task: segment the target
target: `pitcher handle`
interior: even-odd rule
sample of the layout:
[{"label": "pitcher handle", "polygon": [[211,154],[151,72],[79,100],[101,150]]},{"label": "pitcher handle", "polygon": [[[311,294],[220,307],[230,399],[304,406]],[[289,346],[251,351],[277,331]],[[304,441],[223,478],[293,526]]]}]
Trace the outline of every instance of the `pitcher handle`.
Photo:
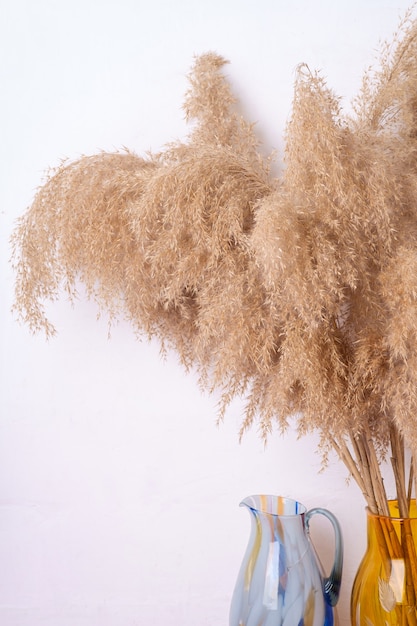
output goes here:
[{"label": "pitcher handle", "polygon": [[305,522],[307,533],[309,530],[309,523],[312,517],[316,514],[320,514],[326,517],[331,523],[333,527],[335,536],[335,553],[333,566],[330,575],[326,578],[324,578],[324,594],[327,602],[333,607],[337,604],[339,597],[341,584],[343,564],[343,542],[341,530],[339,523],[335,516],[329,511],[323,508],[314,508],[305,513]]}]

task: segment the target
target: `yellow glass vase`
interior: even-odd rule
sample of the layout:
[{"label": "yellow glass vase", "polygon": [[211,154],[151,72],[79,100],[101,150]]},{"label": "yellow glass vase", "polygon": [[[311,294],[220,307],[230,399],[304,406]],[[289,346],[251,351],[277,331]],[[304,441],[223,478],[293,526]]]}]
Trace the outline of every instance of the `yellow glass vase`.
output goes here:
[{"label": "yellow glass vase", "polygon": [[351,600],[351,626],[417,626],[417,508],[414,500],[410,503],[409,518],[400,518],[397,500],[391,500],[389,504],[390,516],[380,516],[367,512],[367,550],[358,569],[353,586]]}]

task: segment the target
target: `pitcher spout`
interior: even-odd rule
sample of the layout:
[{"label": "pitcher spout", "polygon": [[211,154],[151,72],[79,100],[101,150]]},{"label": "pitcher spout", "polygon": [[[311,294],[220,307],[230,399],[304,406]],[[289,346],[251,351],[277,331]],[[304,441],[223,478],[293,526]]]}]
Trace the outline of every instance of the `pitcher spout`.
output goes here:
[{"label": "pitcher spout", "polygon": [[259,500],[260,496],[249,496],[245,498],[239,503],[239,507],[243,507],[249,509],[247,510],[255,511],[260,510],[259,508],[260,504]]}]

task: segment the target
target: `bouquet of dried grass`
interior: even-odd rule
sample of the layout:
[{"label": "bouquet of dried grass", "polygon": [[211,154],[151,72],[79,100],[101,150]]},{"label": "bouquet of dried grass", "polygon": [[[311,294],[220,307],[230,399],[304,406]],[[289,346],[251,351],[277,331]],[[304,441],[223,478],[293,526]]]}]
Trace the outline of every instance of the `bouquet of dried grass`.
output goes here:
[{"label": "bouquet of dried grass", "polygon": [[74,298],[78,279],[110,316],[125,315],[140,332],[159,338],[163,345],[176,349],[186,367],[196,367],[204,387],[223,389],[223,410],[237,394],[248,397],[242,431],[257,421],[265,438],[276,424],[284,430],[289,416],[296,416],[301,435],[318,429],[324,455],[334,448],[360,487],[372,512],[389,515],[380,462],[391,456],[401,515],[407,517],[414,463],[407,469],[406,448],[417,458],[417,22],[408,15],[393,43],[384,50],[379,71],[366,75],[352,115],[343,115],[339,100],[319,75],[300,65],[296,80],[293,110],[286,132],[286,167],[280,179],[272,179],[269,159],[262,157],[252,126],[235,113],[235,102],[221,69],[226,61],[211,52],[196,59],[184,108],[188,119],[197,121],[186,141],[169,146],[162,153],[141,158],[132,153],[100,154],[58,167],[39,190],[32,205],[19,222],[13,236],[16,283],[16,309],[33,330],[45,329],[48,336],[55,330],[44,314],[43,301],[55,298],[63,287]]}]

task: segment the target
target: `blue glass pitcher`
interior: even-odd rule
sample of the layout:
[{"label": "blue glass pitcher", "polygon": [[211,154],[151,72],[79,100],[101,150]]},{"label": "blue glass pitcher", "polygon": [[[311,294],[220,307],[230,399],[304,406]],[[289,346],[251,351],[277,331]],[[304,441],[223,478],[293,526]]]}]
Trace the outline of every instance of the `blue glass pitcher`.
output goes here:
[{"label": "blue glass pitcher", "polygon": [[[343,559],[343,547],[340,526],[335,516],[325,509],[315,508],[308,511],[304,505],[294,500],[280,496],[254,495],[244,499],[240,504],[248,509],[251,515],[251,534],[235,587],[230,608],[230,626],[333,626],[335,621],[333,608],[338,601],[341,582]],[[325,577],[309,536],[309,522],[314,514],[322,514],[331,521],[335,536],[335,548],[334,563],[329,576]]]}]

